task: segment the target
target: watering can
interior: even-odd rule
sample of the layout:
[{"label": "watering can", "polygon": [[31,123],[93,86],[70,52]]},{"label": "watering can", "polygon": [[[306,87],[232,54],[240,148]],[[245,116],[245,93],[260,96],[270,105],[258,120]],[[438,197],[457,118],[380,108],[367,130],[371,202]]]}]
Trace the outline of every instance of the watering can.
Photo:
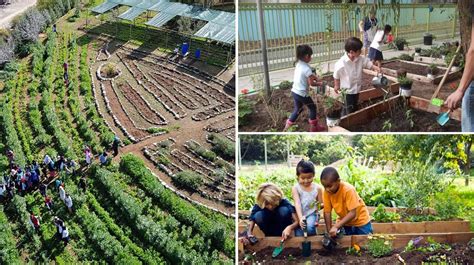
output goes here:
[{"label": "watering can", "polygon": [[372,85],[377,88],[381,89],[385,94],[388,94],[388,91],[383,88],[387,86],[388,86],[389,81],[385,76],[384,78],[383,73],[380,73],[372,79]]},{"label": "watering can", "polygon": [[311,254],[311,242],[309,241],[307,241],[307,223],[306,218],[304,221],[303,219],[304,225],[303,231],[304,233],[304,237],[305,239],[303,243],[302,241],[302,256],[305,257],[309,257]]}]

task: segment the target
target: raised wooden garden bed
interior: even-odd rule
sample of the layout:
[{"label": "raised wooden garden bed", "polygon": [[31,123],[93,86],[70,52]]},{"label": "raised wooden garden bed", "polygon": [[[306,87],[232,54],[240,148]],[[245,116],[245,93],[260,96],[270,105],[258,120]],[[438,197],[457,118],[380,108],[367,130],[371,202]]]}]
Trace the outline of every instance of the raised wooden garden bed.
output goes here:
[{"label": "raised wooden garden bed", "polygon": [[441,58],[437,58],[421,56],[414,56],[414,62],[417,62],[425,64],[434,64],[444,66],[446,66],[445,60]]},{"label": "raised wooden garden bed", "polygon": [[[428,65],[422,63],[414,62],[399,60],[390,60],[382,63],[382,69],[383,73],[387,75],[390,80],[395,81],[397,74],[397,70],[404,69],[407,71],[407,77],[413,80],[417,80],[422,82],[439,84],[445,73],[448,68],[442,67],[438,67],[438,73],[436,74],[434,79],[431,79],[426,76],[427,74]],[[447,77],[446,81],[449,81],[458,78],[460,71],[450,72]],[[364,68],[364,72],[375,75],[377,73],[375,72]],[[388,76],[394,77],[390,79]]]},{"label": "raised wooden garden bed", "polygon": [[[395,108],[401,101],[406,100],[399,96],[395,96],[386,100],[367,107],[350,114],[342,117],[339,126],[343,129],[337,127],[329,128],[329,132],[345,130],[354,131],[364,131],[361,129],[372,129],[368,127],[360,128],[360,126],[368,125],[368,124],[378,117],[379,120],[383,113],[386,113]],[[421,115],[427,115],[430,117],[421,117],[420,120],[422,120],[426,123],[429,123],[434,126],[438,126],[436,120],[437,114],[448,111],[447,107],[437,107],[431,106],[430,100],[412,96],[405,101],[408,107],[414,111],[414,113]],[[452,126],[444,128],[442,127],[437,127],[432,130],[444,131],[443,129],[456,131],[457,127],[460,129],[459,123],[461,119],[461,110],[459,109],[451,111],[450,116],[451,120],[454,120]],[[404,117],[400,117],[400,121],[404,119]],[[383,131],[379,129],[374,131]],[[415,125],[420,126],[420,123]],[[382,123],[382,119],[381,121],[378,123]]]}]

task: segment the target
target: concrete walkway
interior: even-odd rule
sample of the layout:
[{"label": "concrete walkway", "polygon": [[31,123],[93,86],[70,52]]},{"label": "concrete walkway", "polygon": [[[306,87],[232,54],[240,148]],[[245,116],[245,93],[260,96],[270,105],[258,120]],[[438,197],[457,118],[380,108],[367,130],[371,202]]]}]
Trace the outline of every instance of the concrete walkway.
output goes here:
[{"label": "concrete walkway", "polygon": [[[272,86],[277,85],[281,82],[286,80],[293,81],[294,68],[289,68],[287,69],[279,70],[270,72],[270,82]],[[405,46],[405,51],[398,51],[391,49],[383,52],[384,58],[387,60],[400,56],[402,54],[406,53],[411,55],[415,52],[415,48],[420,47],[423,49],[430,49],[432,46],[428,46],[421,44],[417,45],[410,45],[408,50]],[[238,88],[239,94],[242,89],[247,88],[253,88],[253,84],[251,80],[251,76],[238,77]],[[328,62],[321,63],[322,71],[324,73],[329,71],[332,72],[335,64],[338,61],[336,60]],[[441,45],[443,42],[460,40],[458,39],[447,39],[443,40],[439,40],[433,41],[433,46]],[[315,64],[315,57],[311,63],[313,67]]]},{"label": "concrete walkway", "polygon": [[4,5],[0,6],[0,28],[9,28],[10,24],[14,17],[15,17],[25,11],[30,7],[36,5],[37,1],[38,0],[11,0],[11,4],[3,6]]}]

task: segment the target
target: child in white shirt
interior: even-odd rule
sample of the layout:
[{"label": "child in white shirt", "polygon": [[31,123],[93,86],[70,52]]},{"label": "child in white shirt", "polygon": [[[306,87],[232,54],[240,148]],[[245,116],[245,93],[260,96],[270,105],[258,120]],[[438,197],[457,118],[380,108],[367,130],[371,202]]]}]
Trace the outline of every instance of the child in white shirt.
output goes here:
[{"label": "child in white shirt", "polygon": [[388,36],[391,31],[392,27],[389,25],[385,25],[385,26],[384,30],[378,30],[374,37],[369,49],[369,54],[368,56],[372,62],[376,64],[380,69],[381,66],[381,61],[383,60],[382,47],[382,46],[385,42],[386,36]]}]

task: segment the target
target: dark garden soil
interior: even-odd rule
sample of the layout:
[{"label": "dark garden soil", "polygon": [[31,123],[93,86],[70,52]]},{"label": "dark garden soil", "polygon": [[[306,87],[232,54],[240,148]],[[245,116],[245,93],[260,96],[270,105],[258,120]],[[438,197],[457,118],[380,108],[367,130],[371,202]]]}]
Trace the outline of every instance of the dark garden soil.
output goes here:
[{"label": "dark garden soil", "polygon": [[[414,109],[408,109],[403,106],[403,102],[392,109],[392,113],[388,112],[382,113],[377,117],[366,124],[350,126],[347,129],[353,132],[380,132],[384,131],[401,132],[457,132],[461,131],[461,125],[459,121],[451,119],[448,122],[445,126],[440,126],[436,120],[438,114]],[[411,115],[411,118],[406,117]]]},{"label": "dark garden soil", "polygon": [[[431,98],[438,86],[437,84],[432,84],[416,81],[414,81],[412,86],[412,90],[413,96],[419,97],[432,100],[431,99]],[[445,82],[440,90],[438,96],[436,97],[444,100],[452,93],[456,90],[460,81],[458,78],[457,80],[449,81],[450,82]]]},{"label": "dark garden soil", "polygon": [[[428,72],[428,65],[421,65],[409,63],[401,61],[390,61],[392,62],[387,62],[382,64],[382,68],[387,68],[395,70],[403,69],[410,73],[418,75],[426,76]],[[436,75],[443,75],[446,71],[443,69],[438,69]]]},{"label": "dark garden soil", "polygon": [[[362,80],[361,91],[374,88],[373,87],[372,82],[372,79],[376,76],[365,73],[363,73],[362,76]],[[322,79],[327,82],[329,86],[334,87],[334,79],[332,75],[327,75],[329,76],[323,76]],[[389,81],[389,85],[393,84],[394,82],[390,80]]]},{"label": "dark garden soil", "polygon": [[[245,126],[239,126],[239,131],[254,131],[258,132],[273,131],[283,131],[286,121],[293,110],[293,99],[291,95],[291,89],[274,89],[272,95],[272,105],[265,104],[261,94],[257,93],[253,95],[248,96],[248,100],[253,103],[253,112],[250,116]],[[293,125],[295,131],[309,131],[309,123],[308,125],[309,112],[305,106],[299,115],[295,125]],[[321,124],[325,125],[325,116],[323,112],[323,107],[322,100],[318,95],[316,104],[317,108],[317,116]],[[272,120],[271,116],[276,118],[276,122]]]},{"label": "dark garden soil", "polygon": [[[313,264],[378,264],[382,265],[391,264],[401,264],[396,255],[398,253],[407,264],[422,264],[422,262],[435,262],[435,264],[442,262],[447,262],[447,264],[471,264],[474,260],[474,251],[470,250],[466,244],[451,244],[451,251],[442,250],[431,252],[426,252],[414,251],[405,253],[402,248],[394,250],[390,256],[378,258],[374,258],[363,250],[361,256],[347,255],[345,249],[337,249],[331,252],[323,250],[313,250],[310,257],[302,257],[302,253],[301,249],[293,248],[284,249],[282,253],[276,258],[272,258],[273,247],[266,248],[254,254],[253,258],[253,262],[259,262],[265,264],[305,264],[309,261]],[[239,259],[239,264],[246,264],[241,261],[245,258],[241,256]]]}]

